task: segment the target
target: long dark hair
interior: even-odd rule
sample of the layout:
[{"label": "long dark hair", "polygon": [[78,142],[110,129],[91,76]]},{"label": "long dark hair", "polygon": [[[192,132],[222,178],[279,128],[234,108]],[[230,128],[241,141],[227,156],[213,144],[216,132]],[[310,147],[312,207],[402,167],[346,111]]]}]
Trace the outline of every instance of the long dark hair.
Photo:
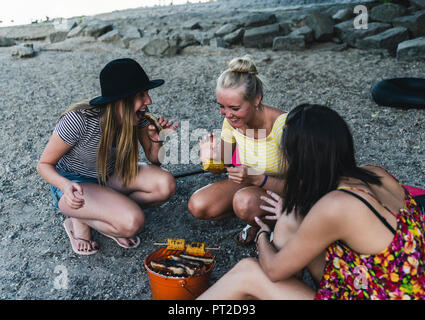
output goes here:
[{"label": "long dark hair", "polygon": [[355,160],[353,140],[351,133],[347,124],[337,112],[325,106],[308,104],[302,104],[295,108],[288,114],[281,141],[283,155],[287,161],[284,175],[285,179],[283,205],[283,211],[290,212],[295,209],[296,214],[305,216],[316,202],[327,193],[337,188],[342,177],[351,177],[359,179],[367,184],[381,185],[380,178],[372,173],[357,166]]}]

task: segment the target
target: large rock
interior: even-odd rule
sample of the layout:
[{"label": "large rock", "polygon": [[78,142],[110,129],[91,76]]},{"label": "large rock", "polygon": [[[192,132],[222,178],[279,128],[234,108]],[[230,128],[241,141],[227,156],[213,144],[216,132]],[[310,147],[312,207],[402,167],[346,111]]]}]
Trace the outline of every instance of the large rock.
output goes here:
[{"label": "large rock", "polygon": [[391,25],[389,24],[377,22],[369,23],[367,29],[355,29],[353,20],[349,20],[336,25],[334,27],[335,32],[340,39],[345,43],[352,47],[357,47],[357,41],[364,38],[375,35],[384,31],[391,28]]},{"label": "large rock", "polygon": [[279,24],[271,24],[273,25],[268,25],[260,27],[249,29],[245,31],[243,38],[243,46],[251,48],[261,48],[272,47],[273,41],[274,38],[280,36],[281,32]]},{"label": "large rock", "polygon": [[240,43],[243,37],[245,30],[244,28],[241,28],[231,33],[224,36],[223,39],[226,43],[231,44],[235,44]]},{"label": "large rock", "polygon": [[418,37],[425,36],[425,11],[419,11],[412,15],[402,17],[394,19],[393,22],[393,26],[395,26],[406,27],[409,31],[411,33],[412,37]]},{"label": "large rock", "polygon": [[112,30],[113,28],[112,24],[104,21],[100,21],[94,20],[95,21],[91,21],[85,26],[84,31],[84,35],[86,36],[93,37],[97,38],[108,32]]},{"label": "large rock", "polygon": [[178,36],[178,40],[177,42],[180,50],[189,46],[196,45],[200,45],[200,43],[197,39],[193,33],[187,32],[183,34]]},{"label": "large rock", "polygon": [[425,9],[425,0],[409,0],[410,3],[420,8]]},{"label": "large rock", "polygon": [[373,7],[370,11],[369,16],[371,20],[381,22],[388,22],[386,23],[392,22],[393,19],[403,16],[406,12],[407,11],[406,7],[397,4],[391,3],[387,3]]},{"label": "large rock", "polygon": [[12,39],[5,37],[0,37],[0,47],[8,47],[13,46],[15,45],[15,41]]},{"label": "large rock", "polygon": [[276,23],[276,16],[273,14],[267,13],[263,13],[261,14],[251,14],[242,18],[241,20],[243,23],[243,27],[248,28],[252,28],[259,27]]},{"label": "large rock", "polygon": [[399,44],[397,50],[397,59],[401,61],[407,61],[424,60],[425,58],[425,37],[422,37],[414,39],[405,41]]},{"label": "large rock", "polygon": [[339,23],[351,19],[354,15],[352,8],[345,8],[338,10],[332,17],[332,18],[336,23]]},{"label": "large rock", "polygon": [[409,39],[409,34],[407,28],[401,27],[395,27],[373,36],[367,37],[358,41],[357,44],[358,48],[363,49],[386,49],[392,55],[396,56],[396,51],[398,44]]},{"label": "large rock", "polygon": [[182,24],[183,29],[195,30],[196,29],[202,29],[202,27],[200,21],[196,20],[191,20],[186,22]]},{"label": "large rock", "polygon": [[141,38],[129,40],[128,44],[128,48],[136,52],[143,51],[143,49],[150,41],[151,40],[145,37],[143,38]]},{"label": "large rock", "polygon": [[151,56],[173,56],[177,54],[179,49],[177,42],[175,41],[164,39],[153,39],[148,42],[144,45],[142,49],[145,54]]},{"label": "large rock", "polygon": [[306,43],[310,43],[314,41],[314,36],[313,31],[310,27],[306,26],[305,26],[298,28],[294,29],[291,33],[291,35],[304,37]]},{"label": "large rock", "polygon": [[53,24],[43,23],[41,24],[34,24],[19,26],[4,27],[0,28],[0,37],[5,37],[10,38],[16,40],[43,40],[47,39],[47,38],[50,33],[55,31]]},{"label": "large rock", "polygon": [[114,29],[104,34],[98,38],[99,41],[106,42],[120,42],[122,41],[122,37],[118,31]]},{"label": "large rock", "polygon": [[84,24],[80,24],[75,27],[70,31],[68,32],[67,37],[67,38],[78,37],[83,36],[83,31],[84,33],[85,26]]},{"label": "large rock", "polygon": [[279,51],[284,50],[293,51],[305,49],[306,45],[305,37],[301,35],[297,35],[291,34],[287,36],[280,36],[275,38],[274,37],[272,50],[275,51]]},{"label": "large rock", "polygon": [[212,39],[211,40],[209,45],[214,48],[229,48],[229,44],[228,43],[224,41],[224,39],[220,37],[216,37]]},{"label": "large rock", "polygon": [[48,38],[49,38],[50,43],[54,43],[64,41],[67,37],[68,32],[64,31],[57,31],[50,33]]},{"label": "large rock", "polygon": [[314,11],[309,14],[306,20],[306,24],[313,30],[315,40],[320,41],[327,41],[333,38],[334,30],[334,23],[331,17],[320,12]]},{"label": "large rock", "polygon": [[53,24],[55,29],[55,30],[68,33],[69,31],[78,25],[76,21],[77,20],[69,19],[58,19],[60,20],[55,20]]},{"label": "large rock", "polygon": [[193,31],[192,31],[195,38],[198,43],[202,45],[209,45],[212,38],[213,39],[215,37],[213,31],[209,31],[205,32],[199,30],[195,30]]},{"label": "large rock", "polygon": [[22,58],[30,58],[35,56],[36,54],[32,43],[24,43],[26,44],[21,44],[13,47],[11,51],[11,55],[15,57]]},{"label": "large rock", "polygon": [[229,23],[224,25],[215,32],[215,36],[222,37],[233,32],[238,29],[238,25],[233,23]]},{"label": "large rock", "polygon": [[60,42],[44,45],[41,50],[52,51],[58,51],[71,52],[76,50],[81,49],[81,47],[85,45],[94,43],[97,40],[93,37],[72,37]]},{"label": "large rock", "polygon": [[124,43],[125,48],[128,48],[130,44],[130,41],[141,38],[143,35],[143,31],[142,31],[138,28],[134,26],[128,26],[128,27],[121,30],[120,33],[122,37],[123,45]]}]

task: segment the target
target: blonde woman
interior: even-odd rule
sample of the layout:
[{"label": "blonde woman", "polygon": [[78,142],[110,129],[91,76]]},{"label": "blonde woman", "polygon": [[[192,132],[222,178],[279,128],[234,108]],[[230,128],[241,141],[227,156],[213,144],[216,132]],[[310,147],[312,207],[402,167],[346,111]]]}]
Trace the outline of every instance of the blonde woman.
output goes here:
[{"label": "blonde woman", "polygon": [[[98,245],[91,239],[91,228],[111,238],[124,248],[136,248],[140,243],[140,239],[137,235],[143,228],[145,217],[141,207],[164,202],[174,194],[176,185],[174,178],[170,173],[160,168],[159,151],[162,145],[156,127],[150,123],[144,115],[152,101],[148,91],[163,84],[163,80],[150,80],[142,68],[136,61],[127,58],[110,61],[102,70],[100,74],[101,96],[72,106],[61,116],[37,166],[37,171],[50,184],[54,203],[67,218],[63,224],[75,253],[83,255],[95,254],[98,250]],[[147,159],[153,164],[139,164],[139,143],[141,144]],[[161,117],[159,121],[163,129],[170,131],[178,127]]]},{"label": "blonde woman", "polygon": [[249,55],[231,60],[227,69],[220,76],[217,81],[216,90],[217,102],[221,113],[224,117],[220,142],[220,147],[216,143],[216,137],[211,134],[200,141],[201,160],[211,158],[222,161],[226,164],[232,164],[232,156],[236,149],[242,165],[233,168],[229,167],[219,173],[228,172],[228,178],[209,185],[195,192],[190,199],[188,205],[189,210],[196,218],[216,220],[235,215],[249,224],[237,237],[238,242],[242,244],[248,244],[254,239],[258,228],[254,220],[254,216],[264,216],[267,212],[259,208],[261,196],[266,196],[266,188],[280,194],[283,187],[283,180],[279,175],[282,165],[282,159],[279,145],[287,113],[279,109],[263,104],[263,82],[259,76],[257,68]]}]

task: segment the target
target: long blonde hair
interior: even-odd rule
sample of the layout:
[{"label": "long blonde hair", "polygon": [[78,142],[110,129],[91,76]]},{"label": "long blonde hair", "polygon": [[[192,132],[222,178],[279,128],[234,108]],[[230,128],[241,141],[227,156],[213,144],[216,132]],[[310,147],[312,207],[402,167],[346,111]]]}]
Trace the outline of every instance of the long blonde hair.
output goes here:
[{"label": "long blonde hair", "polygon": [[[69,107],[60,117],[71,111],[100,109],[101,136],[97,150],[96,165],[98,180],[100,184],[106,185],[108,177],[107,163],[113,147],[117,147],[114,172],[123,183],[125,187],[134,180],[138,173],[139,147],[138,141],[139,131],[138,127],[133,125],[134,113],[134,102],[135,96],[133,95],[114,102],[99,106],[90,105],[87,100],[79,102]],[[122,103],[122,111],[120,115],[119,108],[120,103]]]}]

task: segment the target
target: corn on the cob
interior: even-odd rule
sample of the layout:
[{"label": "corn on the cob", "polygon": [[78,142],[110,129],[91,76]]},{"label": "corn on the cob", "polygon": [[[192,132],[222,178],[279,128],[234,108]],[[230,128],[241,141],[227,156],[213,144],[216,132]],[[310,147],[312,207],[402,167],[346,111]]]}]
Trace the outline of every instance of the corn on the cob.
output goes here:
[{"label": "corn on the cob", "polygon": [[204,170],[222,170],[224,169],[224,165],[223,161],[218,162],[218,163],[213,159],[206,159],[202,162],[202,166]]},{"label": "corn on the cob", "polygon": [[167,241],[167,249],[172,250],[185,250],[185,240],[183,239],[178,239],[168,238]]},{"label": "corn on the cob", "polygon": [[189,243],[186,247],[186,253],[193,255],[200,256],[204,256],[205,254],[205,242],[197,242],[196,241]]}]

